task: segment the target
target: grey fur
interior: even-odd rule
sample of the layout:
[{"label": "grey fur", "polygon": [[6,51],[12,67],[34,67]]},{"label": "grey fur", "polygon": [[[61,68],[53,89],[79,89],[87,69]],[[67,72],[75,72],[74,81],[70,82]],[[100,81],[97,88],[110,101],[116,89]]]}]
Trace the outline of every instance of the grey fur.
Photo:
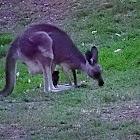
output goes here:
[{"label": "grey fur", "polygon": [[5,87],[0,93],[1,96],[8,96],[12,91],[14,89],[15,81],[16,64],[17,60],[19,60],[26,65],[28,69],[30,74],[39,74],[39,73],[43,74],[44,80],[44,91],[46,92],[50,92],[54,88],[52,80],[52,74],[54,70],[56,65],[58,65],[62,67],[63,71],[66,76],[68,80],[70,85],[72,85],[72,83],[68,73],[69,69],[73,71],[74,79],[74,83],[76,87],[77,85],[76,69],[80,70],[92,78],[98,80],[100,87],[104,84],[101,74],[101,68],[99,64],[98,63],[98,52],[96,47],[93,47],[87,54],[86,52],[86,57],[81,53],[67,34],[59,28],[52,25],[46,24],[33,24],[22,31],[22,33],[17,36],[12,42],[7,55],[6,62],[6,83]]}]

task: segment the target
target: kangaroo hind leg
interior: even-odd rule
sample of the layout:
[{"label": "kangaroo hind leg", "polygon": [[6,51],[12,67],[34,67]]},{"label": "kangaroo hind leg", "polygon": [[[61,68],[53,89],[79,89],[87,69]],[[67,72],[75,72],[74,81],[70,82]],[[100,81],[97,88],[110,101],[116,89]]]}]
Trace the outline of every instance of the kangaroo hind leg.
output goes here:
[{"label": "kangaroo hind leg", "polygon": [[44,65],[46,66],[42,66],[43,71],[44,85],[44,92],[51,92],[54,88],[52,81],[52,75],[51,68],[52,67],[48,66]]},{"label": "kangaroo hind leg", "polygon": [[52,44],[53,41],[52,40],[46,32],[40,31],[42,32],[36,32],[32,38],[30,39],[33,41],[37,41],[38,45],[38,52],[36,56],[36,58],[38,61],[38,62],[42,69],[44,80],[44,91],[46,92],[50,92],[54,88],[52,80],[52,65],[54,57],[53,55]]}]

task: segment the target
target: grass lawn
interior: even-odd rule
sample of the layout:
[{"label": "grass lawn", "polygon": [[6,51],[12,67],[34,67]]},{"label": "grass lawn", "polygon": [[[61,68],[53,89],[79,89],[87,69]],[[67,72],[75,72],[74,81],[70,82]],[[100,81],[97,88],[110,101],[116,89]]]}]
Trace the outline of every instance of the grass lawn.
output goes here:
[{"label": "grass lawn", "polygon": [[[95,0],[81,0],[72,4],[74,7],[68,18],[64,22],[64,29],[71,37],[77,46],[83,53],[94,45],[97,46],[99,53],[99,62],[102,67],[105,85],[103,87],[99,87],[97,83],[79,71],[78,72],[78,81],[82,83],[83,87],[56,93],[51,93],[47,94],[43,92],[43,87],[39,85],[43,85],[43,75],[29,75],[25,66],[19,62],[17,66],[17,72],[18,74],[16,82],[16,86],[12,94],[9,96],[0,100],[0,139],[5,140],[14,139],[21,140],[25,139],[34,140],[140,140],[140,0],[113,0],[115,1],[108,0],[107,2]],[[5,57],[6,51],[13,37],[6,35],[0,36],[0,89],[4,88],[5,82],[4,76],[5,62]],[[59,84],[68,83],[61,71]],[[118,49],[122,50],[118,52],[113,52]]]}]

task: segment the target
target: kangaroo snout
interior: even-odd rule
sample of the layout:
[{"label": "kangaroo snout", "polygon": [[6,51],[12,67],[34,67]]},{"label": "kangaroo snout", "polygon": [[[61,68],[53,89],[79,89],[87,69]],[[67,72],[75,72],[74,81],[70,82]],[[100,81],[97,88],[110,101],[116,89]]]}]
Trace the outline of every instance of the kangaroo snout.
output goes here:
[{"label": "kangaroo snout", "polygon": [[99,87],[100,86],[103,86],[104,85],[104,81],[102,80],[98,82]]}]

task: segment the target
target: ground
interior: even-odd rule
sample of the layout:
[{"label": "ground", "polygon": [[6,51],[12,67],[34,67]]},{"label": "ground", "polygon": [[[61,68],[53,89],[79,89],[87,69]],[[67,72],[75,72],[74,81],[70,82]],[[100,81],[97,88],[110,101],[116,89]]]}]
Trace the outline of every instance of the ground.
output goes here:
[{"label": "ground", "polygon": [[[51,23],[58,26],[61,26],[61,22],[67,17],[72,9],[72,1],[70,0],[58,0],[60,1],[54,0],[42,0],[38,1],[34,0],[1,0],[0,3],[0,30],[3,31],[7,31],[11,32],[12,31],[14,32],[19,30],[22,28],[26,27],[28,24],[40,22],[47,23]],[[71,5],[70,3],[71,1]]]},{"label": "ground", "polygon": [[[37,22],[51,23],[63,28],[64,22],[71,14],[77,5],[80,7],[76,13],[72,18],[74,19],[68,29],[75,41],[82,45],[81,50],[86,48],[93,41],[97,42],[110,43],[108,46],[101,44],[104,48],[101,54],[104,58],[110,58],[108,59],[103,59],[104,72],[105,78],[105,86],[101,88],[98,87],[85,76],[83,81],[86,83],[85,88],[74,89],[67,92],[61,92],[47,95],[41,91],[44,88],[36,88],[36,81],[41,81],[41,76],[36,80],[32,79],[27,74],[27,71],[22,64],[21,69],[16,72],[22,73],[17,79],[17,85],[15,91],[10,96],[0,100],[0,139],[8,140],[43,139],[47,138],[62,139],[66,138],[73,139],[93,139],[97,140],[98,138],[102,140],[106,139],[133,140],[139,140],[140,132],[139,128],[140,120],[139,88],[138,84],[139,82],[139,75],[138,59],[133,60],[137,51],[137,46],[139,45],[136,41],[138,34],[132,31],[137,31],[138,25],[130,17],[135,17],[135,21],[138,21],[135,8],[132,7],[128,13],[124,10],[118,12],[112,19],[108,19],[106,13],[112,10],[114,5],[109,3],[109,0],[100,0],[99,3],[105,7],[99,7],[98,12],[91,9],[90,4],[93,0],[89,0],[89,5],[81,0],[79,3],[75,0],[39,0],[41,1],[33,0],[0,0],[0,35],[4,33],[9,34],[13,33],[14,35],[28,25]],[[0,66],[2,67],[1,74],[4,70],[5,58],[1,57],[0,62]],[[122,49],[121,53],[114,53],[114,49],[118,49],[118,45]],[[116,68],[112,61],[116,62],[115,64],[119,66],[119,61],[121,66],[115,71]],[[131,31],[130,27],[126,28],[130,24],[131,27],[131,20],[134,27]],[[111,50],[112,42],[118,44]],[[110,23],[117,24],[115,30]],[[88,17],[88,13],[93,13],[94,16]],[[4,76],[1,76],[1,85],[4,80]],[[128,60],[122,71],[123,64]],[[136,0],[130,0],[133,4]],[[129,50],[132,48],[132,55]],[[120,57],[125,60],[120,61]],[[31,83],[26,82],[31,79]],[[121,7],[118,3],[118,9]],[[94,11],[98,13],[94,15]],[[70,28],[74,25],[74,29]],[[93,22],[93,17],[96,22]],[[128,55],[125,55],[126,50]],[[109,23],[111,27],[107,26]],[[87,36],[90,34],[91,32],[91,36]],[[113,59],[110,62],[109,59]],[[129,66],[129,60],[131,61]]]}]

